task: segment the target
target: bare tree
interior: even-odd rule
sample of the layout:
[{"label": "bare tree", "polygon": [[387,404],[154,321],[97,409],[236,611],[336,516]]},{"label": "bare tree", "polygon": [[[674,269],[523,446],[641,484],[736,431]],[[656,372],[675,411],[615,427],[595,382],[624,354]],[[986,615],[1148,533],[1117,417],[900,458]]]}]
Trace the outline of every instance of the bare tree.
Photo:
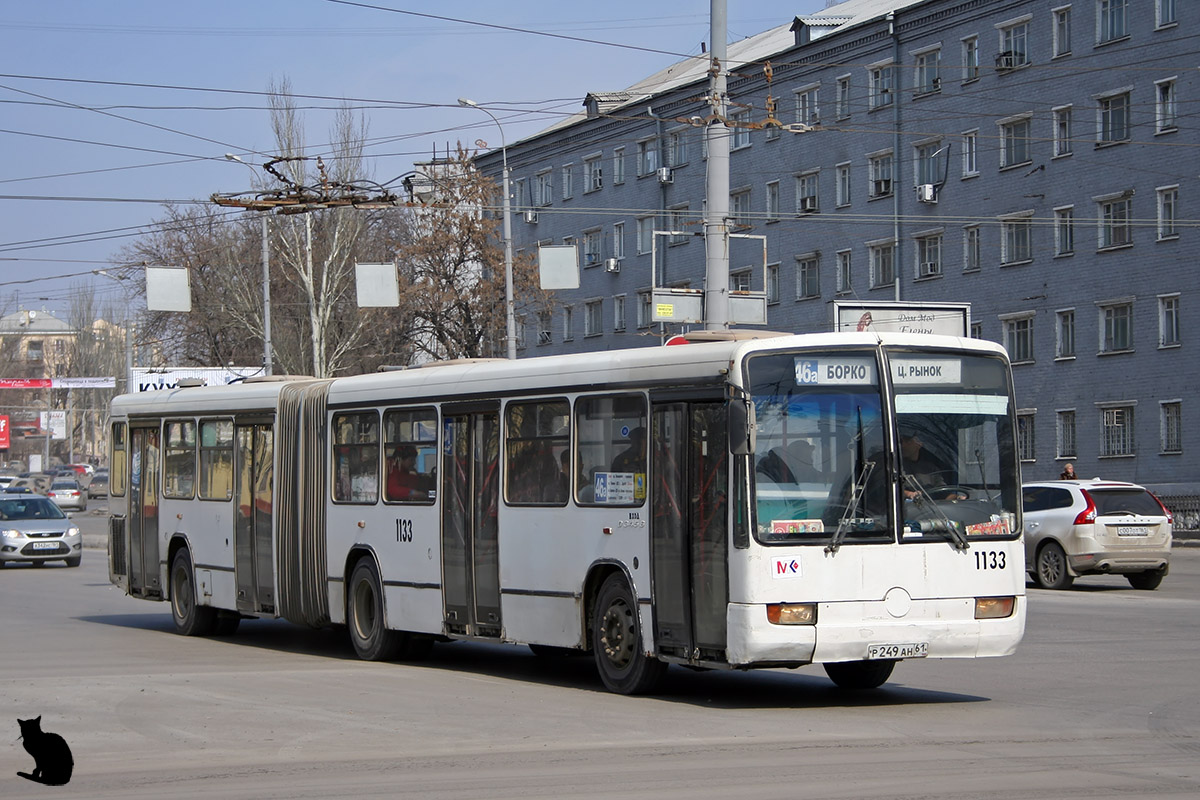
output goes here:
[{"label": "bare tree", "polygon": [[[432,166],[424,178],[432,184],[432,203],[409,210],[405,217],[405,231],[395,250],[413,302],[413,345],[425,358],[440,359],[502,356],[504,352],[505,321],[504,260],[498,209],[499,191],[494,181],[477,171],[470,153],[460,146],[454,157]],[[513,261],[515,311],[523,320],[550,308],[551,295],[540,289],[536,266],[531,257],[520,253]]]}]

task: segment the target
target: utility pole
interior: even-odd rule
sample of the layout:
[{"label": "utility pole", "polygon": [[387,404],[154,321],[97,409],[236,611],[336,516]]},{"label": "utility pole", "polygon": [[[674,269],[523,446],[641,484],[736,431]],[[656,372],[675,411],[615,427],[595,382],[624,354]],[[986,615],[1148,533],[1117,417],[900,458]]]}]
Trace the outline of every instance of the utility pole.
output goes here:
[{"label": "utility pole", "polygon": [[725,122],[727,118],[727,92],[726,63],[727,15],[726,0],[710,0],[710,122],[704,130],[707,149],[704,230],[706,249],[706,268],[704,310],[706,330],[726,330],[729,325],[729,244],[730,128]]}]

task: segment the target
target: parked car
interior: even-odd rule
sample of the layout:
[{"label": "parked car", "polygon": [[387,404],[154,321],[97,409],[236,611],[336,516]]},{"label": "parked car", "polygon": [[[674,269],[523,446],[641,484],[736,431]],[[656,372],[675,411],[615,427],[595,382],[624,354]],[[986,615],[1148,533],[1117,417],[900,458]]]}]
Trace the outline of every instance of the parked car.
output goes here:
[{"label": "parked car", "polygon": [[1173,516],[1154,495],[1142,486],[1130,483],[1093,479],[1087,480],[1032,482],[1023,484],[1023,505],[1027,570],[1039,586],[1050,589],[1068,589],[1075,577],[1091,574],[1123,574],[1134,589],[1156,589],[1168,571],[1173,529]]},{"label": "parked car", "polygon": [[62,509],[67,510],[85,511],[87,507],[87,497],[84,491],[74,479],[56,479],[51,485],[45,495]]},{"label": "parked car", "polygon": [[0,492],[0,567],[12,562],[29,562],[37,566],[53,560],[64,560],[69,567],[77,567],[81,564],[82,544],[81,530],[65,516],[61,509],[47,498],[35,494]]},{"label": "parked car", "polygon": [[89,499],[108,496],[109,484],[109,476],[107,470],[98,470],[87,485],[87,495]]}]

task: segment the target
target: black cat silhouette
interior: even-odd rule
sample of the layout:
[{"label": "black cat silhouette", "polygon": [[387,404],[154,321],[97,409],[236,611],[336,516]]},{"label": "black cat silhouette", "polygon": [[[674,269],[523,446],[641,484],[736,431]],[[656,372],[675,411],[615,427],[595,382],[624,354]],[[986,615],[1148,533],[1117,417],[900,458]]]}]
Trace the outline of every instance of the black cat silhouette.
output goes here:
[{"label": "black cat silhouette", "polygon": [[18,719],[24,747],[35,759],[35,767],[32,773],[17,772],[19,776],[48,785],[65,785],[70,781],[73,770],[73,758],[69,747],[63,737],[57,734],[41,731],[41,716],[34,719],[26,720]]}]

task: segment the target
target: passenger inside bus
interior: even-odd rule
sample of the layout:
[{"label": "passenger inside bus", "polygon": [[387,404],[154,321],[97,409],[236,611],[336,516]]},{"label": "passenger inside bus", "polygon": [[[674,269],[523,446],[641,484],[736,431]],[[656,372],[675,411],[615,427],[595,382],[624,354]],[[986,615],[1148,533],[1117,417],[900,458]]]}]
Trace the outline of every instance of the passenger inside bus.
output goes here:
[{"label": "passenger inside bus", "polygon": [[427,492],[419,487],[422,478],[415,468],[417,453],[416,448],[409,444],[401,444],[394,449],[392,458],[389,458],[386,491],[388,500],[395,501],[421,500],[427,498]]},{"label": "passenger inside bus", "polygon": [[813,461],[814,445],[806,439],[795,439],[784,447],[773,448],[757,463],[756,472],[776,483],[805,483],[821,480]]},{"label": "passenger inside bus", "polygon": [[629,434],[630,446],[614,458],[611,468],[611,472],[628,473],[643,473],[647,470],[645,466],[646,458],[646,429],[642,425],[632,429]]}]

